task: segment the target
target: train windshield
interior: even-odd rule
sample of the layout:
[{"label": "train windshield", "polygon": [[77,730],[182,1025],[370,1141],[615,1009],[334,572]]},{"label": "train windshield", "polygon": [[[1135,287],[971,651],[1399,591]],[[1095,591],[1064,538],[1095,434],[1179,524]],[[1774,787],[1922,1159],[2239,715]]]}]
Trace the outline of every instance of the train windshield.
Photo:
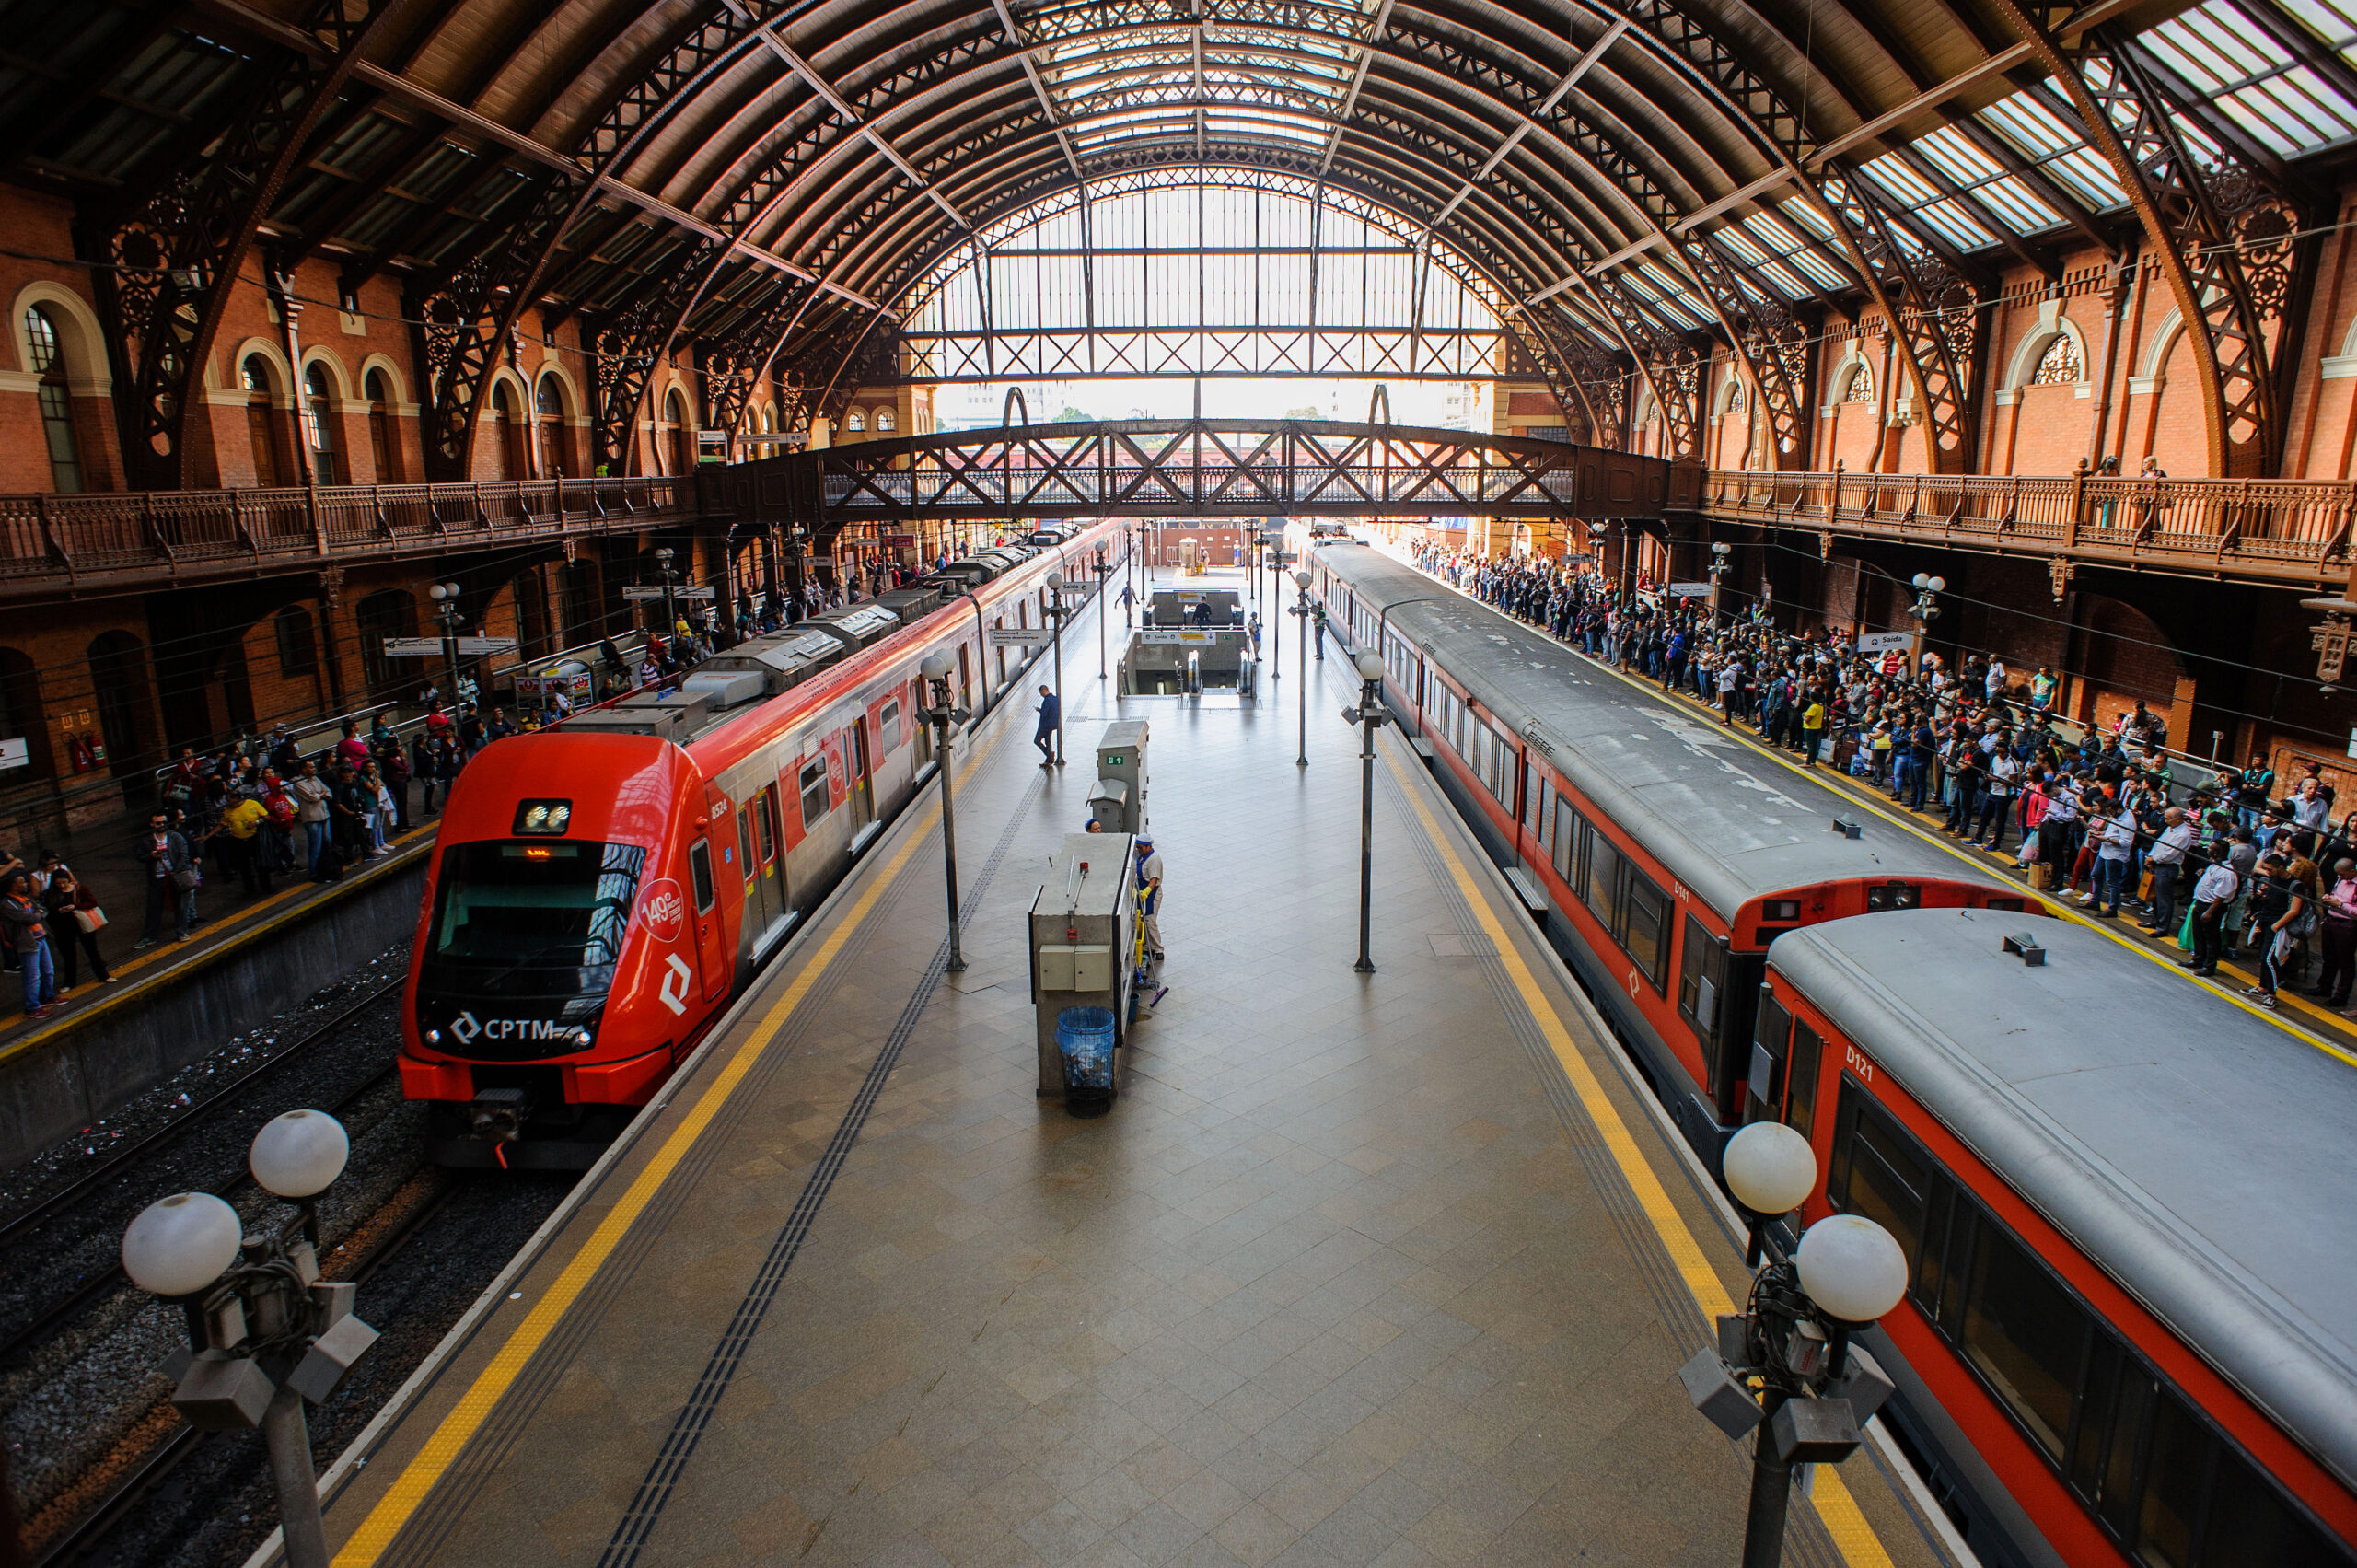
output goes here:
[{"label": "train windshield", "polygon": [[535,970],[610,969],[619,959],[645,852],[640,847],[591,842],[491,841],[454,845],[444,853],[436,895],[430,961],[493,975]]}]

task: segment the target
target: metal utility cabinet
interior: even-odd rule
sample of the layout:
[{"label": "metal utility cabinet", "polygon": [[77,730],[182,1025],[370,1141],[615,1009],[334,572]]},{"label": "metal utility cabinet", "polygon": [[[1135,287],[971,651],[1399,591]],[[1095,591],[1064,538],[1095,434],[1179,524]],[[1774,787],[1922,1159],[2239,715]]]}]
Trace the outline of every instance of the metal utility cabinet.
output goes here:
[{"label": "metal utility cabinet", "polygon": [[1133,840],[1126,832],[1067,835],[1033,904],[1029,917],[1032,991],[1038,1040],[1039,1095],[1063,1093],[1064,1071],[1057,1042],[1058,1016],[1068,1006],[1100,1006],[1111,1010],[1115,1019],[1114,1080],[1117,1091],[1125,1075],[1126,1009],[1132,987],[1129,958],[1134,944]]},{"label": "metal utility cabinet", "polygon": [[[1145,758],[1148,732],[1146,720],[1125,720],[1108,724],[1097,747],[1098,789],[1091,794],[1091,812],[1104,826],[1107,832],[1141,832],[1145,819],[1145,794],[1148,779]],[[1099,804],[1099,796],[1109,788],[1119,802],[1120,819],[1116,822]]]}]

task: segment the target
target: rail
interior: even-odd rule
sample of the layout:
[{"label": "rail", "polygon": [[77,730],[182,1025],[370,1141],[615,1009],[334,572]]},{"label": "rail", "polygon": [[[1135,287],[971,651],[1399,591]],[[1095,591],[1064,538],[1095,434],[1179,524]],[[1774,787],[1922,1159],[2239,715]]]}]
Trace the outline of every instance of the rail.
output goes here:
[{"label": "rail", "polygon": [[695,514],[697,495],[693,478],[658,476],[422,484],[254,488],[195,491],[0,495],[0,591],[118,579],[178,581],[257,570],[283,570],[338,558],[427,553],[668,520]]},{"label": "rail", "polygon": [[2351,517],[2357,517],[2357,484],[2340,482],[2084,476],[1973,476],[1710,470],[1696,509],[1715,518],[2098,563],[2189,572],[2275,584],[2344,582],[2350,574]]}]

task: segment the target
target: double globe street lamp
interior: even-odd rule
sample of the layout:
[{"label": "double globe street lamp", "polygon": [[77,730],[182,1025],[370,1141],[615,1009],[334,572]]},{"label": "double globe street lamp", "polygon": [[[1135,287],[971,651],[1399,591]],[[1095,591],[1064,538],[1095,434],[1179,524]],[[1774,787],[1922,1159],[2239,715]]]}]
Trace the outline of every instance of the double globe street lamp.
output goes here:
[{"label": "double globe street lamp", "polygon": [[1732,1439],[1756,1434],[1742,1568],[1779,1568],[1794,1466],[1841,1461],[1863,1441],[1862,1429],[1893,1391],[1892,1380],[1852,1339],[1898,1305],[1908,1286],[1906,1253],[1881,1225],[1856,1214],[1834,1214],[1809,1225],[1788,1256],[1771,1227],[1805,1202],[1818,1181],[1815,1155],[1804,1136],[1781,1122],[1762,1121],[1744,1127],[1730,1139],[1723,1156],[1723,1176],[1750,1226],[1747,1263],[1757,1270],[1744,1313],[1718,1318],[1716,1344],[1681,1367],[1679,1377],[1695,1407]]},{"label": "double globe street lamp", "polygon": [[1383,705],[1382,684],[1387,668],[1379,654],[1363,649],[1354,656],[1354,665],[1363,683],[1358,704],[1341,710],[1345,721],[1360,726],[1363,734],[1363,780],[1359,953],[1353,967],[1357,973],[1374,973],[1371,953],[1372,812],[1376,731],[1389,718]]},{"label": "double globe street lamp", "polygon": [[317,1200],[346,1167],[350,1144],[341,1123],[324,1112],[297,1109],[266,1122],[250,1145],[250,1170],[262,1189],[297,1206],[292,1218],[249,1234],[231,1205],[211,1193],[181,1192],[150,1204],[125,1229],[122,1262],[134,1284],[186,1309],[191,1342],[157,1368],[176,1383],[172,1404],[193,1427],[205,1432],[261,1428],[267,1446],[290,1568],[329,1568],[303,1403],[325,1401],[379,1335],[351,1314],[355,1284],[320,1279]]},{"label": "double globe street lamp", "polygon": [[960,947],[960,910],[954,833],[954,795],[952,784],[952,735],[971,717],[969,711],[953,701],[949,679],[956,663],[948,654],[937,651],[922,659],[919,669],[930,699],[916,716],[935,728],[936,766],[942,808],[947,903],[949,957],[946,972],[962,972],[966,968]]},{"label": "double globe street lamp", "polygon": [[1306,767],[1307,761],[1306,752],[1307,679],[1306,674],[1308,664],[1307,644],[1312,609],[1309,590],[1314,577],[1305,568],[1293,574],[1299,594],[1298,604],[1286,612],[1298,617],[1300,668],[1304,673],[1299,682],[1300,732],[1297,765]]}]

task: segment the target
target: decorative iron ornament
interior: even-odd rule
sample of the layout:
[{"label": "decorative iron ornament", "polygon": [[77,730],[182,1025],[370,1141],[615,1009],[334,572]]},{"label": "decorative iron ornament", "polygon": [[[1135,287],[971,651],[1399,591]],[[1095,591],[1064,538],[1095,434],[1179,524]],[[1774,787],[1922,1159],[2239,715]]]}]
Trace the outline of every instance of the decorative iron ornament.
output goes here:
[{"label": "decorative iron ornament", "polygon": [[117,380],[132,389],[113,399],[126,473],[137,489],[180,489],[190,480],[183,466],[191,385],[208,355],[246,257],[307,141],[372,38],[413,0],[317,0],[301,26],[319,50],[291,49],[250,98],[247,108],[209,147],[189,146],[187,156],[202,161],[176,174],[123,221],[99,238],[95,247],[110,269],[98,273],[101,308],[110,316],[109,352]]},{"label": "decorative iron ornament", "polygon": [[1870,178],[1837,161],[1817,184],[1821,200],[1842,222],[1884,295],[1895,307],[1889,314],[1908,354],[1923,406],[1913,412],[1924,423],[1935,472],[1961,472],[1975,460],[1977,413],[1974,379],[1980,327],[1979,294],[1927,246],[1914,243],[1894,222],[1884,197]]},{"label": "decorative iron ornament", "polygon": [[2175,101],[2143,68],[2135,46],[2117,43],[2098,32],[2084,41],[2074,62],[2087,94],[2117,130],[2119,141],[2169,228],[2175,258],[2182,266],[2198,308],[2181,311],[2189,327],[2198,315],[2209,343],[2217,380],[2219,426],[2227,459],[2219,471],[2274,473],[2281,458],[2287,402],[2270,358],[2296,276],[2298,214],[2293,205],[2262,174],[2223,146],[2206,166],[2191,156],[2180,127],[2187,107]]},{"label": "decorative iron ornament", "polygon": [[597,400],[592,431],[598,459],[612,471],[625,468],[636,456],[635,430],[638,411],[668,343],[670,325],[679,319],[686,299],[704,276],[712,253],[728,249],[723,242],[705,238],[680,249],[690,253],[673,261],[667,258],[659,285],[637,297],[614,317],[598,325],[592,337]]}]

